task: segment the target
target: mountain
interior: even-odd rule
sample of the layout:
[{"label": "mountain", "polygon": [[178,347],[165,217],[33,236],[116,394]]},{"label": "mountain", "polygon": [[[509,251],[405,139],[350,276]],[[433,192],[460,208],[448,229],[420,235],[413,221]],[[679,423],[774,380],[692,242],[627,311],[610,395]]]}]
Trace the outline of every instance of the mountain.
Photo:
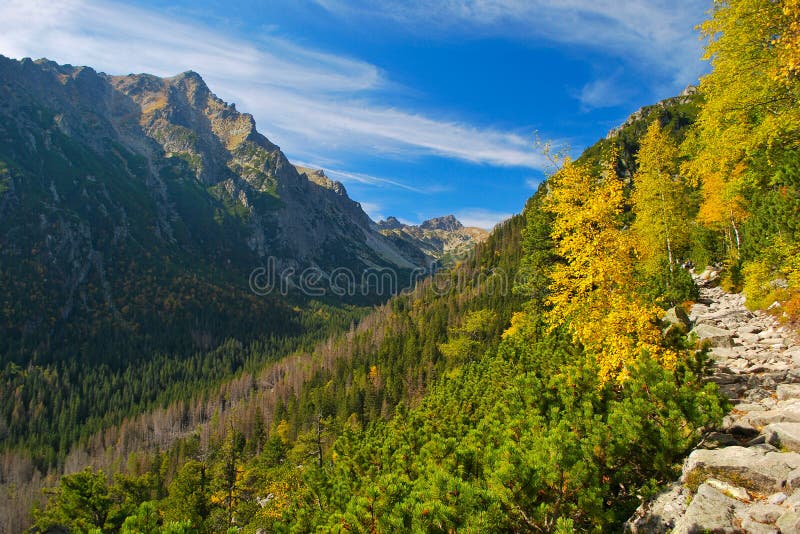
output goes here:
[{"label": "mountain", "polygon": [[474,227],[466,227],[452,215],[427,220],[418,225],[409,225],[402,223],[396,218],[391,216],[377,223],[378,230],[408,255],[412,255],[416,252],[418,262],[427,260],[431,264],[435,261],[442,264],[465,258],[476,244],[483,241],[488,237],[489,233],[482,229]]},{"label": "mountain", "polygon": [[[382,235],[358,203],[349,198],[343,186],[315,173],[299,173],[279,148],[256,130],[254,118],[217,98],[197,73],[187,72],[168,79],[144,74],[111,77],[90,68],[0,57],[0,284],[0,352],[23,366],[30,360],[45,362],[87,351],[122,361],[130,352],[207,350],[228,337],[247,339],[266,332],[299,332],[298,313],[274,295],[255,296],[247,282],[255,269],[268,267],[290,275],[312,266],[324,275],[338,268],[350,269],[357,284],[361,273],[370,268],[393,268],[403,281],[406,273],[430,263],[425,253]],[[297,289],[301,282],[298,274],[286,277],[288,290]]]}]

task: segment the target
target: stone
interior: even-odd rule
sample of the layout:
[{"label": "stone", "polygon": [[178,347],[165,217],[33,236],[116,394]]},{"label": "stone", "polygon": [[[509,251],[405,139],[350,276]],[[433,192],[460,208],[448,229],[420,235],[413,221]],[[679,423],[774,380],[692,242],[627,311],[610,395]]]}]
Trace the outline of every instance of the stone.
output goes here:
[{"label": "stone", "polygon": [[779,492],[769,496],[767,499],[767,503],[774,505],[779,505],[783,503],[788,497],[784,492]]},{"label": "stone", "polygon": [[735,349],[726,347],[714,347],[710,352],[711,357],[716,361],[723,361],[727,359],[732,359],[736,358],[738,354]]},{"label": "stone", "polygon": [[745,532],[749,534],[780,534],[779,530],[773,526],[757,522],[748,518],[746,518],[741,521],[741,529]]},{"label": "stone", "polygon": [[777,386],[776,395],[779,400],[796,399],[800,398],[800,384],[780,384]]},{"label": "stone", "polygon": [[750,518],[759,523],[770,524],[774,524],[786,510],[782,507],[776,504],[766,503],[758,503],[749,507],[747,512],[750,516]]},{"label": "stone", "polygon": [[800,489],[796,489],[793,494],[784,501],[783,505],[793,510],[797,511],[800,507]]},{"label": "stone", "polygon": [[770,424],[765,428],[764,432],[767,442],[777,447],[800,453],[800,423],[784,422]]},{"label": "stone", "polygon": [[739,442],[731,434],[719,432],[710,432],[703,440],[701,444],[702,447],[708,449],[716,449],[731,446],[739,445]]},{"label": "stone", "polygon": [[702,341],[707,340],[714,346],[719,347],[733,347],[733,334],[731,331],[720,328],[704,323],[697,323],[689,334],[690,338],[693,334],[698,339]]},{"label": "stone", "polygon": [[[787,475],[786,482],[787,487],[793,490],[800,490],[800,468],[794,470]],[[800,493],[798,496],[798,502],[800,505]]]},{"label": "stone", "polygon": [[796,408],[792,409],[788,409],[783,407],[778,407],[772,409],[761,411],[754,411],[747,414],[740,419],[739,424],[745,425],[756,428],[762,428],[775,423],[781,423],[785,422],[794,423],[800,423],[800,409]]},{"label": "stone", "polygon": [[637,534],[666,533],[672,531],[679,517],[683,516],[687,508],[688,492],[680,483],[673,483],[670,487],[657,495],[654,499],[642,504],[624,526],[625,532]]},{"label": "stone", "polygon": [[776,522],[776,525],[780,530],[782,534],[793,534],[800,533],[800,513],[793,511],[788,511],[781,516]]},{"label": "stone", "polygon": [[689,456],[684,464],[682,480],[691,488],[704,482],[709,478],[715,478],[744,488],[751,492],[769,493],[781,489],[792,471],[800,467],[800,454],[773,452],[761,445],[748,448],[736,446],[713,450],[705,449],[696,449]]},{"label": "stone", "polygon": [[684,332],[688,332],[691,328],[692,324],[688,316],[682,307],[676,306],[667,310],[662,320],[672,325],[674,325],[684,329]]},{"label": "stone", "polygon": [[733,524],[736,513],[743,505],[736,500],[723,494],[723,493],[707,484],[702,484],[686,510],[685,514],[677,522],[673,534],[696,534],[710,532],[724,534],[734,534],[740,531]]},{"label": "stone", "polygon": [[743,502],[749,502],[751,499],[747,491],[743,488],[730,484],[726,482],[711,478],[704,483],[722,492],[728,496]]}]

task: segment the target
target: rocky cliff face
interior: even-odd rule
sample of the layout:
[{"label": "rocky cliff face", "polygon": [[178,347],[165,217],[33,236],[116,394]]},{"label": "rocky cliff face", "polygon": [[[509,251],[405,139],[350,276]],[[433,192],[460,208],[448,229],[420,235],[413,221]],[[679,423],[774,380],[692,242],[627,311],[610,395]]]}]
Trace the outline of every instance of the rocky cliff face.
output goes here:
[{"label": "rocky cliff face", "polygon": [[[408,270],[428,264],[428,253],[404,248],[380,233],[358,203],[351,200],[342,186],[319,174],[298,172],[276,145],[258,132],[252,117],[217,98],[197,73],[187,72],[168,79],[147,75],[110,76],[85,67],[64,66],[45,60],[12,60],[0,56],[0,288],[0,354],[50,354],[68,339],[94,340],[96,350],[103,350],[104,342],[125,344],[153,329],[164,330],[182,317],[191,325],[193,344],[205,349],[223,336],[249,330],[265,313],[288,330],[292,314],[275,299],[255,299],[247,286],[249,273],[273,257],[279,269],[317,267],[327,272],[342,266],[357,272],[374,266]],[[128,332],[129,337],[102,336],[104,327]]]}]

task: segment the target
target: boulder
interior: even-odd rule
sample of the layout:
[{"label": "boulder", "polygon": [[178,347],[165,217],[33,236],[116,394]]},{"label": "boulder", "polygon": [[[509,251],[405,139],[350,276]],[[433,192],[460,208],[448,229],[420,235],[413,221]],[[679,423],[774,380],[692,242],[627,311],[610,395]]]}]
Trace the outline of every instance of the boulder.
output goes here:
[{"label": "boulder", "polygon": [[629,533],[637,534],[671,533],[679,517],[686,512],[688,492],[684,486],[678,483],[674,483],[669,488],[659,493],[656,497],[640,506],[629,520],[625,523],[624,530]]},{"label": "boulder", "polygon": [[743,425],[749,425],[756,428],[762,428],[772,424],[788,422],[789,423],[800,423],[800,408],[795,407],[789,408],[780,407],[761,411],[752,411],[740,419],[739,423]]},{"label": "boulder", "polygon": [[788,511],[779,518],[776,523],[777,526],[783,534],[792,534],[800,532],[800,513],[792,511]]},{"label": "boulder", "polygon": [[800,384],[778,384],[776,393],[778,400],[796,399],[800,398]]},{"label": "boulder", "polygon": [[688,316],[682,307],[676,306],[667,310],[662,320],[669,324],[674,325],[682,329],[684,333],[688,332],[691,328],[692,324]]},{"label": "boulder", "polygon": [[743,502],[748,502],[751,500],[750,496],[746,490],[738,486],[735,486],[726,482],[711,478],[705,481],[706,484],[722,492],[728,496]]},{"label": "boulder", "polygon": [[739,445],[739,442],[731,434],[719,432],[710,432],[703,440],[700,446],[707,449],[717,449],[726,447]]},{"label": "boulder", "polygon": [[686,510],[685,514],[677,521],[673,534],[698,534],[708,532],[722,534],[734,534],[741,531],[733,523],[736,514],[744,505],[707,484],[702,484]]},{"label": "boulder", "polygon": [[748,508],[747,512],[752,520],[764,524],[773,524],[787,511],[782,507],[778,505],[766,503],[758,503]]},{"label": "boulder", "polygon": [[800,489],[796,489],[792,495],[788,497],[788,499],[784,501],[783,505],[794,511],[800,511]]},{"label": "boulder", "polygon": [[748,518],[746,518],[741,521],[741,530],[749,534],[780,534],[779,530],[773,526],[757,522]]},{"label": "boulder", "polygon": [[714,346],[721,347],[733,347],[733,332],[704,323],[698,323],[691,331],[689,335],[693,335],[698,339],[702,341],[707,340]]},{"label": "boulder", "polygon": [[794,422],[780,422],[771,424],[765,427],[764,432],[767,442],[777,447],[800,453],[800,423]]},{"label": "boulder", "polygon": [[[789,473],[786,483],[788,488],[793,490],[797,490],[793,496],[789,498],[791,502],[795,502],[799,510],[800,508],[800,495],[797,494],[800,489],[800,468],[798,468]],[[792,501],[793,497],[796,500]]]},{"label": "boulder", "polygon": [[684,464],[682,480],[691,488],[700,485],[709,478],[715,478],[744,488],[749,491],[768,494],[782,489],[793,470],[800,467],[800,454],[775,452],[768,446],[744,447],[734,446],[721,449],[697,449],[691,453]]}]

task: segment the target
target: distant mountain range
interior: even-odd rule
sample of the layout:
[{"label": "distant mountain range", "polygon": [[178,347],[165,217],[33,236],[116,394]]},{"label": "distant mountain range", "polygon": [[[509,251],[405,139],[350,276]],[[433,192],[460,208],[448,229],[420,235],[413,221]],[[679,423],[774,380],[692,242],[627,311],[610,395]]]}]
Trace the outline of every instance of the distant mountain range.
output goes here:
[{"label": "distant mountain range", "polygon": [[[0,351],[23,363],[29,358],[47,361],[67,345],[78,354],[77,340],[95,350],[117,351],[133,339],[153,339],[153,331],[179,327],[192,341],[186,346],[179,335],[166,349],[209,348],[224,335],[249,335],[264,314],[282,331],[291,331],[297,318],[291,307],[277,298],[257,298],[248,289],[248,275],[271,258],[277,268],[301,270],[311,266],[320,270],[390,268],[404,272],[428,266],[460,246],[467,247],[485,234],[454,223],[437,227],[401,227],[389,230],[373,222],[340,183],[329,180],[322,171],[294,167],[278,147],[257,131],[254,118],[217,98],[197,73],[187,72],[167,79],[145,74],[112,76],[85,67],[63,66],[47,60],[13,60],[0,56],[0,288]],[[153,340],[149,347],[165,349]]]},{"label": "distant mountain range", "polygon": [[485,240],[489,234],[486,230],[475,227],[465,227],[452,215],[427,220],[418,225],[408,225],[391,216],[377,224],[380,233],[389,239],[409,256],[414,256],[417,262],[429,262],[434,259],[441,264],[446,264],[464,258],[472,249],[476,243]]}]

